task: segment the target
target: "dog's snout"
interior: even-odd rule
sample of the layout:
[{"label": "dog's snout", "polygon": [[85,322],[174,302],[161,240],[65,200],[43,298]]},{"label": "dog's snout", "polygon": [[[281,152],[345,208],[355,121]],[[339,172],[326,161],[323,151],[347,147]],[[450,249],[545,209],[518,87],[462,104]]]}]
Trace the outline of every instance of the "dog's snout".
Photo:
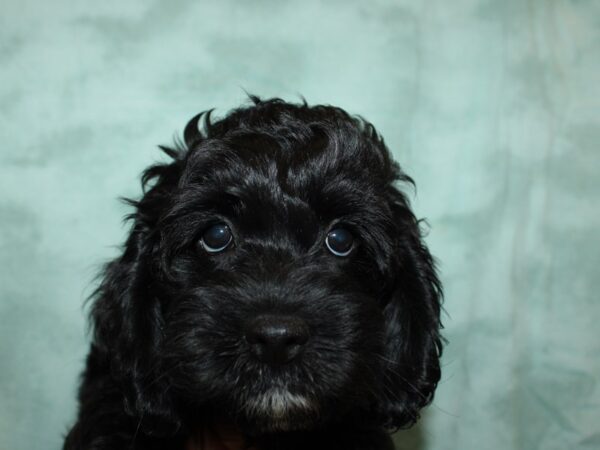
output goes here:
[{"label": "dog's snout", "polygon": [[290,362],[300,354],[309,338],[309,330],[305,321],[299,318],[289,316],[269,315],[262,315],[253,319],[247,323],[245,331],[245,337],[250,346],[252,353],[261,361],[272,364],[282,364]]}]

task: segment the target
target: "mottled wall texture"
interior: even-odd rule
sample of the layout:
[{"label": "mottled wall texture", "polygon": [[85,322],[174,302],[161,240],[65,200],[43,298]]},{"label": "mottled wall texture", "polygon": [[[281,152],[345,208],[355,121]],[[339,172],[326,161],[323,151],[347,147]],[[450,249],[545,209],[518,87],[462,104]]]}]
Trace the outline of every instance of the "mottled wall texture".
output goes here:
[{"label": "mottled wall texture", "polygon": [[373,0],[142,1],[2,0],[0,14],[0,450],[60,449],[61,437],[75,414],[75,388],[87,346],[84,304],[100,265],[114,255],[127,230],[120,220],[128,212],[117,196],[139,196],[138,176],[144,167],[161,158],[156,145],[171,143],[192,115],[214,106],[218,115],[246,100],[244,90],[264,96],[339,105],[372,121],[418,187],[412,198],[418,215],[427,218],[431,228],[427,241],[439,260],[446,293],[445,335],[449,339],[438,395],[416,428],[397,434],[397,448],[410,450],[499,449],[600,449],[600,2],[596,0]]}]

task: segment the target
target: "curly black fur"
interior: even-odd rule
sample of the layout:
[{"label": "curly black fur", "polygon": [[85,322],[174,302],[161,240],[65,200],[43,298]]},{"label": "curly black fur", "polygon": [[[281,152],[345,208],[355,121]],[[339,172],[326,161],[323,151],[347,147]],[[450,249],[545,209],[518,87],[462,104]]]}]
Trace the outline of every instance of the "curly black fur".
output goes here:
[{"label": "curly black fur", "polygon": [[[122,255],[107,265],[92,304],[93,339],[79,395],[79,419],[66,438],[64,449],[182,449],[190,434],[216,420],[232,421],[257,448],[390,448],[391,442],[384,432],[414,424],[421,408],[431,402],[440,374],[439,359],[442,347],[440,316],[441,287],[433,264],[405,195],[394,186],[398,182],[413,183],[391,158],[385,144],[371,124],[336,107],[286,103],[278,99],[264,101],[252,96],[252,105],[235,110],[213,123],[209,111],[193,118],[184,131],[185,145],[162,149],[172,161],[147,168],[143,175],[144,196],[133,204],[132,227]],[[269,312],[302,318],[311,332],[302,355],[286,365],[267,365],[251,355],[242,329],[249,319]],[[216,222],[226,222],[234,233],[234,243],[222,253],[209,254],[197,244],[203,231]],[[333,224],[341,224],[355,235],[357,244],[348,257],[333,256],[323,242]]]}]

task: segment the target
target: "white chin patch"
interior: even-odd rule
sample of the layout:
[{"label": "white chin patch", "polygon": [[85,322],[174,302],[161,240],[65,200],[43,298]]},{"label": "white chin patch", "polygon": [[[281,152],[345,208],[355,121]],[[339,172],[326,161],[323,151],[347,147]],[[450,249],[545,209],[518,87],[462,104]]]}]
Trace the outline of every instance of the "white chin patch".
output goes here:
[{"label": "white chin patch", "polygon": [[314,406],[310,400],[303,396],[291,393],[285,389],[275,388],[260,396],[249,399],[246,405],[247,410],[253,415],[258,416],[266,416],[271,418],[276,422],[285,422],[290,414],[295,414],[314,410]]}]

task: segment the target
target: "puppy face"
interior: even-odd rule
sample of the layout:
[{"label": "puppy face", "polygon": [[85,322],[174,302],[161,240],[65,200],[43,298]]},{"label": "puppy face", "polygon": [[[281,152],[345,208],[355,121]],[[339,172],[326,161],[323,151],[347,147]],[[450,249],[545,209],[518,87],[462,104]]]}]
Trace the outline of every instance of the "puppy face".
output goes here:
[{"label": "puppy face", "polygon": [[430,256],[421,241],[416,221],[404,197],[392,183],[406,179],[371,126],[335,108],[291,105],[275,100],[235,111],[214,125],[207,119],[203,132],[198,130],[198,116],[186,128],[186,150],[168,151],[174,161],[148,169],[143,180],[152,186],[135,206],[134,226],[122,258],[109,266],[94,309],[97,344],[111,353],[132,413],[150,415],[182,424],[209,411],[228,416],[250,433],[307,429],[342,420],[368,420],[394,428],[415,421],[418,409],[430,401],[439,376],[439,286]]}]

